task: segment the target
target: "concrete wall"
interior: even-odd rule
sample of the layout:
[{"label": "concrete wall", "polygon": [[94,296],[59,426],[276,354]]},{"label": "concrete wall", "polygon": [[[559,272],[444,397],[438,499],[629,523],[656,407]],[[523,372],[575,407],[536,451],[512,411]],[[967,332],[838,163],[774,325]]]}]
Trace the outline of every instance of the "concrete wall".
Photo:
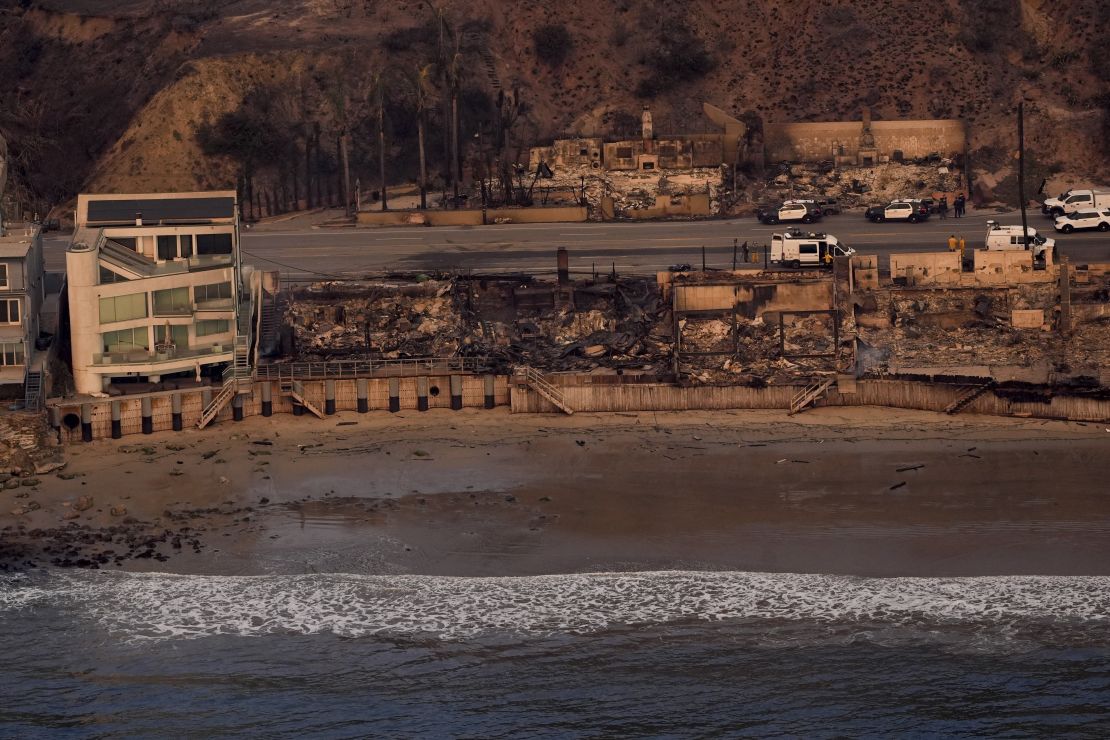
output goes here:
[{"label": "concrete wall", "polygon": [[[764,123],[764,147],[768,161],[817,162],[835,159],[840,154],[853,158],[858,155],[863,126],[861,121],[844,122]],[[966,143],[966,127],[960,120],[893,120],[871,122],[871,132],[875,141],[875,147],[880,157],[891,157],[894,151],[901,151],[906,158],[924,157],[932,153],[947,155],[963,153]]]},{"label": "concrete wall", "polygon": [[879,288],[879,267],[877,255],[855,255],[850,258],[852,286],[853,290],[875,290]]},{"label": "concrete wall", "polygon": [[[655,204],[654,208],[636,209],[627,209],[622,212],[621,216],[635,220],[645,220],[672,217],[700,217],[710,215],[710,196],[704,192],[692,194],[671,196],[657,195],[655,199]],[[602,205],[603,214],[614,213],[611,205]],[[612,199],[605,195],[605,197],[611,204]]]},{"label": "concrete wall", "polygon": [[1049,282],[1054,280],[1054,271],[1050,270],[1035,271],[1032,252],[1021,250],[1010,251],[1006,250],[973,250],[974,278],[978,284],[989,285],[1001,285],[1037,282]]},{"label": "concrete wall", "polygon": [[[112,438],[112,402],[120,405],[121,431],[124,436],[142,433],[142,396],[124,396],[110,399],[63,400],[51,404],[50,412],[60,425],[60,435],[64,443],[82,442],[82,430],[80,425],[71,428],[64,423],[66,416],[81,418],[83,405],[88,408],[93,440]],[[172,431],[173,396],[180,396],[183,432],[194,431],[204,409],[203,389],[150,394],[152,411],[152,431]],[[451,376],[426,377],[428,408],[451,408]],[[461,375],[463,408],[482,408],[485,404],[485,376]],[[389,378],[367,378],[369,411],[389,412]],[[335,380],[336,411],[357,411],[357,380]],[[418,410],[418,386],[425,378],[404,377],[399,379],[400,410]],[[262,381],[258,381],[253,393],[243,397],[243,417],[262,415]],[[325,408],[325,381],[303,381],[306,399],[321,409]],[[293,414],[292,400],[279,394],[278,383],[271,384],[272,410],[274,414]],[[509,406],[508,377],[493,375],[495,405]],[[229,403],[212,423],[218,424],[232,421],[233,411]]]},{"label": "concrete wall", "polygon": [[[579,412],[616,412],[745,409],[788,409],[792,398],[802,386],[773,386],[761,388],[726,386],[680,387],[662,384],[559,387],[570,406]],[[821,405],[838,406],[872,406],[914,409],[941,412],[967,388],[961,385],[891,380],[859,380],[851,384],[851,392],[832,390]],[[1009,400],[1003,391],[986,393],[973,401],[963,412],[997,415],[1016,415],[1044,418],[1105,422],[1110,419],[1110,400],[1077,396],[1056,396],[1043,401]],[[512,413],[560,413],[551,403],[526,387],[512,385]]]},{"label": "concrete wall", "polygon": [[[483,225],[483,215],[481,209],[438,210],[440,209],[418,211],[402,210],[386,211],[363,211],[358,214],[357,221],[359,225],[378,226],[424,225],[433,226],[470,226]],[[532,223],[585,222],[589,216],[586,207],[566,206],[552,207],[500,208],[486,209],[486,223]]]},{"label": "concrete wall", "polygon": [[832,280],[791,283],[736,284],[720,285],[673,284],[672,288],[675,292],[674,306],[680,311],[727,311],[737,306],[740,314],[752,318],[760,317],[769,312],[824,310],[832,308],[833,294]]},{"label": "concrete wall", "polygon": [[892,278],[905,278],[908,285],[944,284],[949,285],[959,284],[962,270],[960,252],[894,253],[890,254],[890,273]]}]

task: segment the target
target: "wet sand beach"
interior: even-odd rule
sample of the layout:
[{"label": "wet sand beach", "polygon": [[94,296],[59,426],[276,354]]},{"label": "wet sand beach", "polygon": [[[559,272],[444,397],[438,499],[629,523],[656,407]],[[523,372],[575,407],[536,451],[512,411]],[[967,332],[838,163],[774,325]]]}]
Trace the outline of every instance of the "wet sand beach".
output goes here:
[{"label": "wet sand beach", "polygon": [[[71,447],[67,468],[34,487],[0,491],[0,561],[8,570],[54,565],[193,574],[289,574],[318,572],[481,576],[670,569],[853,574],[862,576],[1091,575],[1110,574],[1109,432],[1101,425],[867,409],[819,409],[798,417],[760,411],[538,416],[479,411],[363,415],[344,413],[326,419],[254,418],[200,432],[168,433]],[[32,500],[39,508],[16,516]]]}]

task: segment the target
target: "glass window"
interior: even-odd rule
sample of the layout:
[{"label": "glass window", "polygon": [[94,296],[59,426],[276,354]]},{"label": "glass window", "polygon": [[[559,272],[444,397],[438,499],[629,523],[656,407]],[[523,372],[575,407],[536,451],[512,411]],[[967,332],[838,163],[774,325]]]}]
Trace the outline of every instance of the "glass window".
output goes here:
[{"label": "glass window", "polygon": [[0,301],[0,324],[20,324],[20,299],[6,299]]},{"label": "glass window", "polygon": [[100,273],[99,278],[99,284],[110,284],[120,282],[125,282],[130,279],[102,266],[98,269]]},{"label": "glass window", "polygon": [[199,337],[228,333],[230,330],[230,322],[227,320],[198,320],[195,325],[196,336]]},{"label": "glass window", "polygon": [[117,352],[128,352],[138,350],[149,350],[149,332],[147,327],[137,327],[133,328],[102,333],[103,346],[106,353]]},{"label": "glass window", "polygon": [[155,316],[179,315],[192,313],[192,307],[189,297],[189,287],[181,287],[154,291],[152,295],[153,299],[153,310]]},{"label": "glass window", "polygon": [[172,235],[159,235],[157,238],[157,256],[159,260],[174,260],[177,256],[177,237]]},{"label": "glass window", "polygon": [[184,258],[192,257],[194,253],[193,244],[193,239],[192,235],[187,234],[180,236],[180,256]]},{"label": "glass window", "polygon": [[24,346],[22,342],[6,342],[0,344],[0,365],[7,366],[20,366],[24,364],[25,359]]},{"label": "glass window", "polygon": [[8,265],[0,263],[0,289],[7,289],[10,287],[8,281]]},{"label": "glass window", "polygon": [[176,350],[188,349],[189,344],[188,329],[188,325],[169,325],[171,326],[155,327],[156,340],[156,344],[168,341],[173,344]]},{"label": "glass window", "polygon": [[146,293],[128,295],[104,298],[100,298],[100,324],[143,318],[147,317]]},{"label": "glass window", "polygon": [[817,254],[818,248],[816,244],[801,244],[800,247],[800,254]]},{"label": "glass window", "polygon": [[232,298],[231,283],[229,282],[194,286],[194,296],[195,300],[198,305],[206,302]]},{"label": "glass window", "polygon": [[232,254],[232,235],[228,233],[223,234],[200,234],[196,235],[196,251],[197,255]]}]

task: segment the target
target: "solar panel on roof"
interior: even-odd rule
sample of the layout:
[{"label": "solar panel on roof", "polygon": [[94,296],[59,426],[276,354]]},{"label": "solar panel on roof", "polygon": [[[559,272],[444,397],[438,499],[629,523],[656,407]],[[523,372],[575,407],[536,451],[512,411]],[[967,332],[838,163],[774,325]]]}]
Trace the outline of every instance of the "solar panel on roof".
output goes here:
[{"label": "solar panel on roof", "polygon": [[89,200],[88,205],[87,222],[92,223],[133,223],[140,213],[144,224],[156,224],[160,222],[183,222],[230,218],[234,215],[235,201],[230,197],[192,197],[188,198],[105,200]]}]

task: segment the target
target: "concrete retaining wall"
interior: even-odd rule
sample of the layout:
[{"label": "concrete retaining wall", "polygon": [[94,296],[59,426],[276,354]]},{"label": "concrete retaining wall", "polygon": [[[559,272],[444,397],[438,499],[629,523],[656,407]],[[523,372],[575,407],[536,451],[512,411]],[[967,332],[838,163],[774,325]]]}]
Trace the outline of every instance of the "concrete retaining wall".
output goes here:
[{"label": "concrete retaining wall", "polygon": [[[843,156],[854,157],[859,153],[863,125],[862,121],[839,122],[764,123],[764,147],[767,161],[816,162],[835,159],[843,148]],[[873,121],[870,127],[879,156],[889,157],[896,151],[901,151],[905,158],[919,158],[934,153],[945,155],[962,153],[965,149],[966,133],[963,121],[940,119],[936,120],[913,120]]]},{"label": "concrete retaining wall", "polygon": [[[596,385],[559,388],[572,408],[582,412],[617,412],[746,409],[789,409],[792,397],[800,390],[801,386],[772,386],[764,388],[730,387],[679,387],[663,384],[650,385]],[[855,393],[832,391],[822,405],[843,406],[877,406],[941,412],[964,392],[965,386],[911,381],[860,380],[855,383]],[[1058,395],[1044,401],[1010,400],[990,391],[973,401],[962,413],[1027,416],[1040,418],[1100,421],[1110,420],[1110,400]],[[514,385],[511,390],[513,413],[558,413],[558,409],[534,391]]]},{"label": "concrete retaining wall", "polygon": [[[443,210],[425,210],[366,211],[358,213],[357,222],[361,225],[392,226],[409,225],[448,226],[483,225],[482,211],[477,209]],[[588,212],[585,207],[569,206],[556,206],[552,207],[500,208],[486,210],[486,223],[493,224],[501,220],[506,223],[530,223],[583,222],[587,220]]]},{"label": "concrete retaining wall", "polygon": [[[149,399],[150,414],[148,428],[151,432],[174,430],[174,403],[180,403],[180,425],[183,430],[195,429],[206,403],[204,388],[147,395],[55,403],[49,410],[52,425],[60,430],[63,443],[81,442],[88,432],[92,439],[113,438],[113,416],[118,417],[120,437],[144,433],[143,399]],[[391,379],[397,382],[399,410],[418,410],[426,398],[427,408],[453,408],[452,376],[422,376],[416,377],[366,379],[368,411],[389,411]],[[456,376],[456,389],[461,391],[461,408],[482,408],[486,406],[487,383],[492,382],[494,406],[507,406],[510,402],[507,376]],[[358,411],[358,381],[353,379],[330,381],[303,381],[304,398],[323,411],[327,405],[327,383],[334,383],[335,411]],[[263,385],[269,385],[273,414],[291,414],[295,412],[292,399],[281,396],[277,382],[256,382],[253,393],[241,396],[243,417],[263,415]],[[211,424],[219,424],[233,420],[234,410],[230,402]],[[218,393],[218,389],[209,389],[210,394]]]}]

